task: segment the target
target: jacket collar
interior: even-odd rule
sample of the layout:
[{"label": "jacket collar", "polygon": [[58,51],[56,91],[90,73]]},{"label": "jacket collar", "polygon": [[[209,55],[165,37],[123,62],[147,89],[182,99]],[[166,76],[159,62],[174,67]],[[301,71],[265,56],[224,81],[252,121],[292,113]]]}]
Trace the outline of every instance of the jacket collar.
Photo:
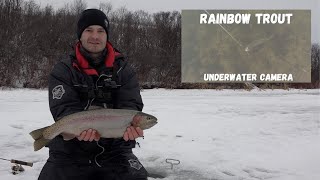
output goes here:
[{"label": "jacket collar", "polygon": [[[77,64],[73,64],[73,66],[77,66],[77,68],[82,70],[83,71],[88,75],[98,75],[98,73],[96,69],[92,68],[89,64],[88,60],[83,55],[80,51],[81,45],[80,40],[76,45],[75,51],[76,61],[77,59]],[[107,54],[104,61],[106,67],[112,68],[116,56],[120,55],[120,53],[116,52],[111,43],[109,42],[107,42],[106,47],[108,53]]]}]

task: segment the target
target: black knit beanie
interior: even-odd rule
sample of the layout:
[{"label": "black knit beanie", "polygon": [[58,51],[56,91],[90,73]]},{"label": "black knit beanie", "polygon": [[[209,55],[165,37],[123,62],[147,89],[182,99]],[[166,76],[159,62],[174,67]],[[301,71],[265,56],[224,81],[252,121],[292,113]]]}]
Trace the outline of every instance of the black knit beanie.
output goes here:
[{"label": "black knit beanie", "polygon": [[101,11],[97,9],[85,9],[81,14],[77,24],[77,34],[79,41],[81,36],[81,35],[84,30],[85,29],[89,26],[94,25],[99,25],[103,27],[107,33],[107,37],[109,37],[108,31],[109,27],[109,22],[107,16]]}]

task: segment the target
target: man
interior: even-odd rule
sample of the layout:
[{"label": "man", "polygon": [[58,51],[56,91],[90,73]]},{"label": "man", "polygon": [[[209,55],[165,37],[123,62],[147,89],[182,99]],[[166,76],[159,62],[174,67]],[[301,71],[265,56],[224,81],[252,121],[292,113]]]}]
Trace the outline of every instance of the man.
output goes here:
[{"label": "man", "polygon": [[[67,115],[81,111],[87,110],[95,106],[106,108],[129,109],[142,111],[143,106],[138,82],[134,72],[128,63],[118,51],[114,49],[108,40],[109,32],[109,22],[106,16],[102,11],[95,9],[87,9],[81,14],[77,24],[77,34],[79,41],[75,47],[75,53],[68,58],[56,64],[49,77],[49,106],[55,122]],[[100,138],[100,133],[93,129],[89,129],[81,133],[78,137],[68,141],[63,140],[62,136],[58,136],[49,143],[49,157],[40,174],[39,180],[87,180],[91,179],[100,180],[143,180],[147,179],[147,172],[132,152],[136,144],[135,139],[143,136],[143,132],[140,128],[129,127],[121,139],[114,139]]]}]

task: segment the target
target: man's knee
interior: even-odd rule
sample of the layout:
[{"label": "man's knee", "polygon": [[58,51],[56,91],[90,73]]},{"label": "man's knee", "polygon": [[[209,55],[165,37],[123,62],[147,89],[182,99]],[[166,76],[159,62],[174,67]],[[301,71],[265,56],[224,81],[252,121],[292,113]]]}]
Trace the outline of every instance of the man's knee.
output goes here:
[{"label": "man's knee", "polygon": [[130,154],[127,154],[125,160],[126,158],[126,167],[127,175],[128,175],[127,179],[138,180],[146,180],[148,176],[148,172],[147,171],[144,167],[140,162],[136,156],[132,153],[128,153]]},{"label": "man's knee", "polygon": [[51,162],[46,162],[46,163],[42,169],[38,178],[38,180],[68,180],[72,179],[83,180],[86,178],[86,173],[83,169],[79,169],[76,165],[68,164],[69,165],[63,164],[65,165],[58,164]]}]

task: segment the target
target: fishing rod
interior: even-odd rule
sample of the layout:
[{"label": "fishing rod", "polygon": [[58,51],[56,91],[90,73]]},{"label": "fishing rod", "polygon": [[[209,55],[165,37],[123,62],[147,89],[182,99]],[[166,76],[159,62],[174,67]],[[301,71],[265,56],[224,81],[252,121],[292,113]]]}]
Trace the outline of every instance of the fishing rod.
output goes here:
[{"label": "fishing rod", "polygon": [[9,160],[10,159],[0,158],[2,160],[9,161],[9,162],[21,165],[29,166],[32,167],[33,165],[33,163],[29,162],[22,161],[13,159]]},{"label": "fishing rod", "polygon": [[0,160],[3,160],[8,161],[12,163],[14,163],[14,164],[11,169],[12,169],[12,174],[15,175],[19,173],[19,172],[23,172],[24,170],[25,169],[21,166],[23,165],[32,167],[33,165],[33,163],[29,162],[22,161],[13,159],[9,160],[11,159],[0,158]]}]

